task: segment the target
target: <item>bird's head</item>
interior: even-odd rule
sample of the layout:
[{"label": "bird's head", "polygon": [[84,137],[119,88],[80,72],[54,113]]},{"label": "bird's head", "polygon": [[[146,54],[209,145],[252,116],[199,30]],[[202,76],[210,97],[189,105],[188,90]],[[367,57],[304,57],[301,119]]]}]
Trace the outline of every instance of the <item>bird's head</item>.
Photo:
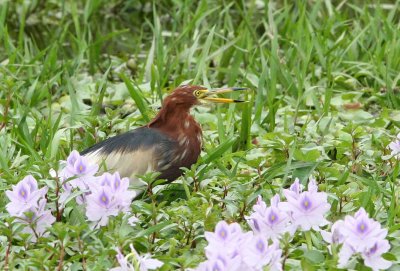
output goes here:
[{"label": "bird's head", "polygon": [[[246,88],[230,88],[208,89],[202,86],[188,85],[184,85],[177,88],[168,96],[164,100],[161,109],[155,118],[147,125],[148,127],[161,129],[173,138],[180,138],[176,133],[181,130],[176,128],[180,125],[181,126],[191,121],[194,122],[193,118],[190,115],[189,111],[191,107],[198,104],[202,101],[206,101],[218,103],[241,103],[246,101],[225,98],[215,97],[215,95],[231,92],[233,91],[246,90]],[[195,136],[201,135],[201,131],[194,131]],[[193,127],[199,127],[195,125],[185,125]]]},{"label": "bird's head", "polygon": [[234,91],[246,90],[246,88],[228,88],[208,89],[202,86],[188,85],[183,85],[175,89],[172,94],[167,97],[163,103],[168,104],[179,107],[191,108],[194,105],[198,104],[202,101],[206,101],[218,103],[240,103],[245,101],[226,98],[212,97],[219,94],[226,93]]}]

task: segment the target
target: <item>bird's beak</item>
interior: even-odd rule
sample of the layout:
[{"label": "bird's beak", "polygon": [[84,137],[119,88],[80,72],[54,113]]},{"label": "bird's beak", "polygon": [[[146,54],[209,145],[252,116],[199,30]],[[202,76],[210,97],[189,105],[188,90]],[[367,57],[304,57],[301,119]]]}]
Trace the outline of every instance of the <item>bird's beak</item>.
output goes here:
[{"label": "bird's beak", "polygon": [[237,91],[249,90],[246,88],[232,87],[230,88],[222,88],[207,90],[204,91],[202,97],[198,97],[202,100],[218,103],[240,103],[247,102],[247,101],[232,99],[227,98],[209,97],[211,96]]}]

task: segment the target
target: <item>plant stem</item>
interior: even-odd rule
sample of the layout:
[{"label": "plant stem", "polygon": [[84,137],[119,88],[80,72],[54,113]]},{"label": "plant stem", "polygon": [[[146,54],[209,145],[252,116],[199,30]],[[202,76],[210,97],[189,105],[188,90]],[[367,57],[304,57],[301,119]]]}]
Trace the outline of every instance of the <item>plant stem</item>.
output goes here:
[{"label": "plant stem", "polygon": [[86,271],[87,267],[86,269],[86,260],[84,255],[84,251],[83,244],[82,239],[81,241],[79,234],[77,238],[78,240],[78,246],[82,256],[82,270],[85,271]]},{"label": "plant stem", "polygon": [[6,99],[6,103],[3,114],[3,121],[0,125],[0,131],[5,127],[6,127],[8,120],[8,115],[11,102],[11,92],[9,92]]},{"label": "plant stem", "polygon": [[311,235],[311,231],[307,231],[303,234],[305,234],[306,244],[307,242],[307,248],[308,250],[312,250],[312,242]]},{"label": "plant stem", "polygon": [[9,261],[8,263],[9,259],[10,251],[11,251],[12,241],[11,237],[10,237],[7,248],[5,258],[5,262],[4,267],[6,271],[10,270],[9,265]]},{"label": "plant stem", "polygon": [[61,248],[59,259],[59,262],[57,270],[60,271],[62,270],[64,257],[64,246],[62,240],[60,240]]},{"label": "plant stem", "polygon": [[55,201],[56,213],[56,221],[61,221],[62,212],[61,212],[59,204],[60,188],[60,180],[58,176],[57,175],[55,179],[56,183],[56,192],[55,190],[56,197]]}]

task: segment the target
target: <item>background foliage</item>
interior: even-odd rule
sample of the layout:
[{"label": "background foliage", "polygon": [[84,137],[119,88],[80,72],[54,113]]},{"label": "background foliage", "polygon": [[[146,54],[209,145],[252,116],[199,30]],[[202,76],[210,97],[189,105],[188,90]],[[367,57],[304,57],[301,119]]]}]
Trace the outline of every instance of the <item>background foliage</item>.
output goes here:
[{"label": "background foliage", "polygon": [[[384,4],[373,1],[212,1],[140,1],[96,0],[80,1],[2,0],[0,4],[0,221],[11,220],[3,207],[8,201],[3,192],[28,174],[34,175],[42,186],[56,187],[48,172],[73,149],[82,150],[94,143],[111,136],[145,124],[157,111],[163,97],[173,88],[184,82],[214,87],[226,85],[248,87],[252,90],[245,96],[251,102],[243,105],[199,106],[192,112],[204,130],[204,151],[199,162],[175,183],[155,187],[152,193],[132,203],[132,210],[142,221],[133,229],[120,216],[100,230],[90,232],[80,209],[72,201],[64,214],[63,223],[59,222],[51,230],[51,235],[35,244],[24,242],[23,236],[18,237],[19,228],[0,223],[0,268],[31,270],[102,270],[116,265],[114,246],[128,249],[130,242],[141,252],[149,251],[165,263],[163,270],[193,267],[203,260],[204,230],[212,230],[219,219],[242,222],[259,194],[268,199],[297,176],[304,183],[310,174],[316,175],[321,188],[329,194],[332,207],[329,219],[334,220],[363,207],[376,219],[388,228],[392,249],[387,257],[397,262],[400,255],[398,231],[400,219],[399,196],[399,162],[383,159],[389,152],[386,147],[400,129],[400,58],[399,1],[390,1]],[[285,268],[296,270],[301,266],[308,270],[331,268],[335,264],[325,258],[326,249],[317,233],[313,238],[316,253],[307,253],[300,239],[286,249]],[[56,195],[51,191],[48,202],[54,202]]]}]

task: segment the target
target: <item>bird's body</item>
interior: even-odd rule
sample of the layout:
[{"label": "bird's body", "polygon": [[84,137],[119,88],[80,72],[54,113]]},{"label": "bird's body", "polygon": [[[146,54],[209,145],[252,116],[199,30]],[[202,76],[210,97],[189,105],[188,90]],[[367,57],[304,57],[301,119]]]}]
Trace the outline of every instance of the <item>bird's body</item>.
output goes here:
[{"label": "bird's body", "polygon": [[[241,102],[236,100],[217,98],[206,98],[213,93],[203,87],[197,86],[183,86],[178,88],[170,95],[166,98],[160,111],[154,119],[147,125],[120,135],[115,136],[94,145],[81,153],[91,161],[101,165],[104,161],[107,171],[118,171],[122,177],[128,177],[134,185],[143,186],[137,179],[137,175],[142,175],[148,172],[157,171],[161,173],[160,178],[172,181],[179,177],[182,173],[181,167],[189,168],[192,164],[196,163],[201,151],[202,139],[202,132],[199,125],[190,114],[190,108],[198,103],[198,99],[203,99],[218,102]],[[223,93],[228,91],[226,89],[214,93]],[[230,91],[241,89],[229,89]]]}]

